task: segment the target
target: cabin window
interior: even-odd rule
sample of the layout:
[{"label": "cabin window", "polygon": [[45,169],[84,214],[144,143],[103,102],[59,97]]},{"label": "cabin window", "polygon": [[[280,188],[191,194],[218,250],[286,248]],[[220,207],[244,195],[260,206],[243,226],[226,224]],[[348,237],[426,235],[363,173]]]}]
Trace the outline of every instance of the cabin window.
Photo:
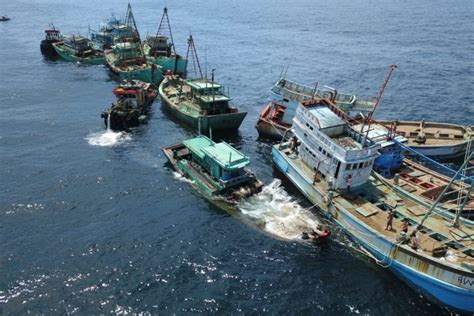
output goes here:
[{"label": "cabin window", "polygon": [[351,168],[351,164],[347,164],[345,167],[345,170],[350,170]]},{"label": "cabin window", "polygon": [[357,168],[362,169],[364,164],[362,161],[360,164],[359,162],[359,167]]},{"label": "cabin window", "polygon": [[318,149],[321,153],[322,150],[322,147],[320,145]]},{"label": "cabin window", "polygon": [[313,128],[314,127],[310,126],[310,129],[313,130]]},{"label": "cabin window", "polygon": [[357,163],[353,164],[352,163],[352,168],[350,169],[355,170],[357,169]]},{"label": "cabin window", "polygon": [[308,136],[305,132],[304,135],[306,138]]}]

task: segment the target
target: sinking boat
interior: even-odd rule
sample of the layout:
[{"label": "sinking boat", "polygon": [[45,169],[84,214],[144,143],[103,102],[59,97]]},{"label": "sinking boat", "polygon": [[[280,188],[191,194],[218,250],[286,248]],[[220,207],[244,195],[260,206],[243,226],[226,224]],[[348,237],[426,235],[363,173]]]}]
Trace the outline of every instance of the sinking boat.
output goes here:
[{"label": "sinking boat", "polygon": [[52,44],[57,43],[63,41],[63,39],[61,35],[59,30],[54,27],[54,25],[51,25],[50,28],[46,29],[45,32],[45,39],[42,40],[40,46],[41,53],[46,57],[49,58],[54,59],[59,57],[58,53],[57,53]]},{"label": "sinking boat", "polygon": [[388,126],[392,124],[396,127],[397,133],[408,139],[408,146],[417,152],[426,156],[434,158],[442,161],[449,160],[461,159],[466,155],[466,151],[472,152],[474,148],[472,145],[474,138],[474,132],[473,125],[467,126],[445,123],[418,121],[390,121],[378,120],[378,122]]},{"label": "sinking boat", "polygon": [[[284,140],[272,148],[273,161],[277,169],[286,177],[325,215],[337,224],[359,245],[360,249],[381,266],[389,269],[408,284],[438,304],[466,312],[474,313],[474,252],[472,246],[474,230],[474,223],[460,216],[460,208],[454,218],[445,217],[446,213],[438,212],[438,199],[428,207],[403,196],[378,178],[374,176],[373,167],[380,154],[381,145],[377,142],[367,143],[365,134],[359,133],[327,107],[306,108],[302,106],[297,109],[293,122],[294,133],[290,141]],[[388,227],[387,219],[390,210],[394,211],[392,227]],[[452,190],[455,181],[453,178],[440,197]],[[473,182],[463,181],[464,188],[472,193]],[[402,221],[406,223],[407,231],[401,231]],[[419,211],[424,206],[424,212]]]},{"label": "sinking boat", "polygon": [[156,35],[147,36],[143,46],[144,52],[149,62],[161,66],[164,73],[171,71],[177,75],[184,76],[185,74],[187,61],[176,52],[169,20],[167,8],[165,7]]},{"label": "sinking boat", "polygon": [[86,38],[79,35],[68,35],[63,37],[63,41],[52,43],[53,48],[62,60],[70,62],[78,62],[86,64],[97,65],[104,64],[104,57],[102,53],[94,49],[92,44],[89,39]]},{"label": "sinking boat", "polygon": [[235,208],[235,204],[240,200],[248,197],[260,192],[263,185],[247,167],[250,162],[249,158],[225,142],[216,143],[206,136],[200,135],[196,137],[170,146],[162,148],[164,153],[175,170],[179,173],[192,181],[192,186],[202,195],[215,204],[226,210],[231,210]]},{"label": "sinking boat", "polygon": [[0,16],[0,21],[4,22],[7,21],[11,20],[12,19],[7,16]]},{"label": "sinking boat", "polygon": [[[201,131],[218,130],[233,130],[238,129],[247,113],[241,112],[230,104],[231,99],[225,91],[224,87],[220,84],[214,81],[214,69],[212,72],[212,77],[210,80],[204,77],[198,65],[199,73],[196,79],[184,79],[178,76],[171,74],[166,75],[165,78],[159,87],[159,93],[163,102],[163,106],[172,114],[181,121]],[[190,35],[188,54],[190,50],[195,54],[195,49],[192,37]],[[193,59],[199,62],[196,55]]]},{"label": "sinking boat", "polygon": [[328,87],[318,88],[318,86],[312,87],[301,84],[281,77],[274,85],[271,90],[272,94],[270,98],[270,102],[265,106],[256,125],[256,129],[261,137],[272,139],[281,139],[282,135],[291,127],[293,118],[300,103],[307,104],[311,104],[317,102],[321,99],[325,99],[330,101],[349,116],[357,117],[361,114],[366,114],[372,111],[376,101],[361,98],[352,94],[339,93],[336,89]]},{"label": "sinking boat", "polygon": [[142,123],[146,122],[149,109],[157,95],[157,91],[151,84],[135,80],[123,81],[113,92],[116,97],[116,102],[109,108],[103,111],[101,115],[107,128],[114,130],[126,130],[130,128],[138,126]]}]

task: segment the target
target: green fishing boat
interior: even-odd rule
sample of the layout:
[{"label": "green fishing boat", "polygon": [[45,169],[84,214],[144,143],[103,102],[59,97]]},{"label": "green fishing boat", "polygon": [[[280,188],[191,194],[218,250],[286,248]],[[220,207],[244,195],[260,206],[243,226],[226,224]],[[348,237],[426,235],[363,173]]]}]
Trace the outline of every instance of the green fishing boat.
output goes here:
[{"label": "green fishing boat", "polygon": [[163,152],[178,173],[192,181],[192,186],[201,194],[209,200],[221,207],[227,210],[231,210],[239,200],[253,195],[261,191],[263,185],[250,170],[246,169],[250,162],[249,158],[225,142],[216,143],[206,136],[200,135],[192,139],[186,140],[181,143],[164,147]]},{"label": "green fishing boat", "polygon": [[116,43],[111,49],[107,49],[104,51],[105,61],[108,67],[114,76],[116,80],[120,81],[136,79],[144,82],[157,84],[161,82],[163,78],[161,67],[153,64],[149,64],[143,54],[140,42],[125,42],[123,43]]},{"label": "green fishing boat", "polygon": [[178,76],[172,74],[166,75],[159,88],[159,92],[164,107],[180,120],[189,125],[199,130],[205,131],[212,130],[226,130],[238,129],[247,113],[241,112],[236,108],[230,105],[231,98],[223,91],[225,90],[223,86],[214,81],[214,69],[212,72],[212,79],[210,80],[202,76],[202,73],[192,37],[190,35],[188,52],[187,56],[188,58],[190,50],[194,56],[192,60],[196,61],[198,72],[196,79],[184,79]]},{"label": "green fishing boat", "polygon": [[91,41],[85,37],[73,35],[68,35],[63,38],[63,41],[52,43],[54,49],[61,59],[70,62],[78,62],[87,64],[98,65],[104,64],[104,57],[102,53],[94,49]]},{"label": "green fishing boat", "polygon": [[148,62],[161,66],[164,73],[170,71],[176,74],[184,76],[186,68],[186,59],[185,59],[176,53],[170,24],[167,12],[167,8],[165,7],[156,35],[152,35],[148,36],[143,45],[144,52],[147,58]]},{"label": "green fishing boat", "polygon": [[125,32],[123,36],[114,38],[115,43],[112,48],[104,50],[105,61],[113,76],[117,81],[130,80],[139,80],[148,83],[158,84],[163,80],[162,67],[148,62],[144,53],[142,44],[130,3],[129,2],[126,15],[125,25],[131,32]]}]

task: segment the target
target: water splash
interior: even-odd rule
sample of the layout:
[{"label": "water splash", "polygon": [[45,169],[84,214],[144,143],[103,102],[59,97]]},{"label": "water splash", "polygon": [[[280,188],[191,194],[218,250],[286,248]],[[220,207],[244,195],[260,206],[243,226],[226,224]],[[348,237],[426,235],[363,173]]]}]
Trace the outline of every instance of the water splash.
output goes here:
[{"label": "water splash", "polygon": [[99,146],[112,146],[121,144],[127,142],[131,140],[131,135],[125,132],[117,132],[113,131],[110,127],[110,113],[107,119],[108,124],[107,125],[107,130],[101,132],[90,134],[86,139],[90,145]]},{"label": "water splash", "polygon": [[195,181],[189,179],[179,173],[175,171],[174,170],[173,175],[177,180],[189,183],[195,183]]},{"label": "water splash", "polygon": [[260,193],[238,204],[238,207],[242,213],[256,223],[258,227],[271,234],[280,238],[290,240],[300,240],[303,231],[310,231],[316,228],[319,223],[318,219],[310,212],[301,207],[295,200],[294,201],[281,185],[281,180],[275,179],[268,185],[266,185]]}]

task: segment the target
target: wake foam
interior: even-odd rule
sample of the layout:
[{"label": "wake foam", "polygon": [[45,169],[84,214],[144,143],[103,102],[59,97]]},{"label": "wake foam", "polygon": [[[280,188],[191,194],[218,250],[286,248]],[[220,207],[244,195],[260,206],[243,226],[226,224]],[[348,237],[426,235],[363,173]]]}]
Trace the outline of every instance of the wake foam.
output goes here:
[{"label": "wake foam", "polygon": [[111,130],[107,130],[101,132],[90,134],[86,139],[90,145],[97,146],[113,146],[122,144],[131,140],[131,135],[125,132],[115,132]]},{"label": "wake foam", "polygon": [[296,201],[291,198],[281,185],[280,179],[275,179],[268,185],[264,186],[263,191],[241,202],[238,206],[243,215],[252,220],[258,227],[271,234],[280,238],[290,240],[300,240],[303,231],[311,231],[317,227],[319,223],[318,219],[310,212],[301,207]]}]

